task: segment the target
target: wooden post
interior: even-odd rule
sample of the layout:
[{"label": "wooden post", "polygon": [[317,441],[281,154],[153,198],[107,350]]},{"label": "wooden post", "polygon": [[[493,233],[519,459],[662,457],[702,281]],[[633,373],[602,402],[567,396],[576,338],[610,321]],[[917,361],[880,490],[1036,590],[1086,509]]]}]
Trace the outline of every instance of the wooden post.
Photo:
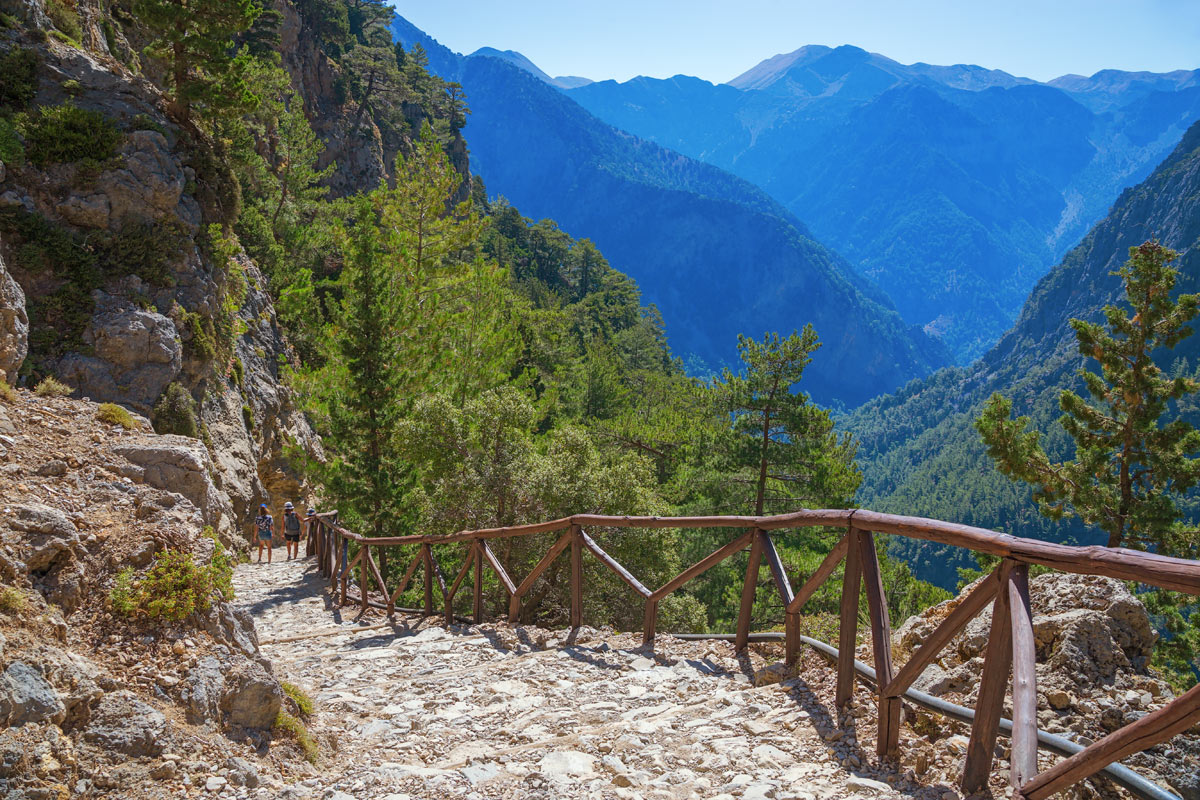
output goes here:
[{"label": "wooden post", "polygon": [[836,694],[835,701],[837,706],[842,707],[852,698],[855,678],[854,666],[855,650],[857,642],[858,612],[861,577],[861,549],[858,543],[859,532],[852,527],[848,533],[848,546],[845,558],[845,567],[841,598]]},{"label": "wooden post", "polygon": [[740,609],[735,639],[735,652],[742,652],[747,647],[763,549],[763,531],[756,529],[753,534],[749,559],[744,580]]},{"label": "wooden post", "polygon": [[1005,558],[999,566],[999,588],[994,603],[984,665],[961,784],[963,794],[972,794],[985,788],[991,767],[1012,661],[1012,632],[1009,596],[1007,588],[1010,572],[1016,562]]},{"label": "wooden post", "polygon": [[345,606],[347,602],[347,587],[349,567],[348,549],[349,541],[346,537],[339,535],[340,546],[339,547],[341,564],[340,575],[340,605]]},{"label": "wooden post", "polygon": [[582,540],[580,536],[580,528],[577,524],[570,527],[571,541],[571,595],[570,624],[573,629],[580,627],[582,623],[583,608],[582,601],[582,586],[583,582],[582,567]]},{"label": "wooden post", "polygon": [[453,605],[453,600],[467,572],[473,564],[477,543],[472,543],[469,547],[459,572],[448,590],[445,594],[445,623],[448,627],[454,624]]},{"label": "wooden post", "polygon": [[785,664],[790,667],[796,664],[799,658],[801,641],[800,613],[785,612]]},{"label": "wooden post", "polygon": [[474,575],[473,598],[473,617],[477,625],[483,623],[483,557],[481,545],[477,543],[472,549]]},{"label": "wooden post", "polygon": [[1013,713],[1011,742],[1010,783],[1018,789],[1037,775],[1037,718],[1036,647],[1032,623],[1028,582],[1028,566],[1022,563],[1014,566],[1010,573],[1007,589],[1009,598],[1012,632],[1013,666]]},{"label": "wooden post", "polygon": [[878,723],[877,752],[881,757],[894,758],[898,755],[901,703],[898,697],[887,697],[883,690],[892,680],[894,676],[891,654],[891,635],[890,622],[873,535],[870,531],[862,531],[858,537],[861,568],[868,601],[872,638],[872,644],[877,680]]},{"label": "wooden post", "polygon": [[658,600],[651,598],[647,598],[645,606],[644,628],[643,639],[643,645],[648,646],[652,646],[656,635],[656,624]]},{"label": "wooden post", "polygon": [[358,558],[359,564],[359,579],[361,598],[361,610],[360,615],[365,614],[368,608],[368,571],[367,560],[369,556],[369,545],[365,542],[360,543],[361,551]]},{"label": "wooden post", "polygon": [[570,543],[573,538],[569,530],[563,534],[547,552],[524,580],[518,585],[510,598],[509,613],[509,622],[514,624],[517,620],[520,610],[520,600],[530,589],[542,573],[563,551]]},{"label": "wooden post", "polygon": [[424,568],[424,613],[431,616],[433,608],[433,596],[432,592],[433,580],[433,566],[431,549],[429,543],[421,543],[421,555]]}]

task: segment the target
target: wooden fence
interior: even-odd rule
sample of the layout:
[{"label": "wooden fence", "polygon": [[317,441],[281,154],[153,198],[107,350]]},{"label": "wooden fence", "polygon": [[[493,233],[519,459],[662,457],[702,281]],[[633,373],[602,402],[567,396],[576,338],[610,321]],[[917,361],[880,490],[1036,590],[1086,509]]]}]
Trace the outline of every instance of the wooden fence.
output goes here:
[{"label": "wooden fence", "polygon": [[[316,515],[310,523],[309,549],[344,604],[353,599],[364,612],[372,605],[394,614],[397,600],[420,569],[423,573],[424,613],[433,615],[435,583],[447,621],[453,621],[453,601],[468,572],[473,572],[473,611],[476,622],[484,620],[483,579],[485,565],[495,573],[509,598],[508,619],[516,622],[523,598],[553,561],[569,549],[570,625],[581,626],[584,588],[582,562],[585,551],[611,570],[645,602],[644,644],[653,646],[659,602],[717,564],[750,548],[735,637],[737,652],[747,647],[760,566],[765,559],[783,602],[786,662],[793,664],[800,654],[800,610],[843,561],[836,697],[839,707],[852,697],[860,589],[865,586],[877,683],[878,726],[877,753],[886,758],[898,757],[901,696],[954,636],[990,603],[992,622],[961,786],[967,794],[986,787],[1010,676],[1012,681],[1011,782],[1020,798],[1040,800],[1094,775],[1110,763],[1160,743],[1200,722],[1200,684],[1155,712],[1117,730],[1042,773],[1037,772],[1037,701],[1034,638],[1028,586],[1028,565],[1039,564],[1066,572],[1106,576],[1200,596],[1200,562],[1122,549],[1059,545],[941,521],[858,510],[806,510],[777,516],[649,517],[579,515],[537,524],[467,531],[441,536],[362,537],[338,525],[336,512]],[[890,623],[874,541],[874,533],[897,535],[961,547],[1001,557],[999,565],[950,614],[899,669],[892,663]],[[651,591],[589,537],[584,528],[741,528],[728,543]],[[771,532],[817,526],[846,529],[846,533],[815,571],[795,591],[776,550]],[[489,545],[490,540],[561,531],[561,535],[520,583],[512,579]],[[404,545],[418,545],[418,553],[391,592],[372,553]],[[463,566],[448,586],[432,548],[456,545],[467,549]],[[358,567],[358,591],[352,596],[348,584],[353,568]],[[371,582],[385,602],[370,600]],[[349,557],[350,542],[357,543],[358,553]]]}]

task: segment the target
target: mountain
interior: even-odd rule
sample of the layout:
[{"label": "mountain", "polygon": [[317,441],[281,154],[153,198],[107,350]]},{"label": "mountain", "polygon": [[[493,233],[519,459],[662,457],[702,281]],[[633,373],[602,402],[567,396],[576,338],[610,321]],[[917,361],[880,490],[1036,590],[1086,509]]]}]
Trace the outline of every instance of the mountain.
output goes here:
[{"label": "mountain", "polygon": [[[1102,321],[1102,306],[1123,301],[1121,280],[1112,274],[1128,257],[1129,248],[1154,237],[1182,254],[1176,265],[1181,271],[1179,292],[1200,291],[1200,124],[1196,123],[1186,133],[1170,156],[1142,183],[1123,192],[1108,214],[1032,291],[1016,323],[986,355],[967,368],[949,368],[860,407],[843,421],[860,439],[859,459],[865,474],[858,501],[871,509],[933,517],[1003,530],[1018,535],[1057,540],[1072,538],[1089,542],[1099,540],[1078,523],[1053,523],[1038,514],[1024,485],[1014,484],[994,470],[972,425],[984,401],[996,390],[1014,398],[1014,413],[1032,415],[1053,457],[1070,457],[1070,440],[1058,425],[1058,394],[1065,386],[1081,390],[1075,372],[1084,364],[1068,321],[1072,318]],[[909,545],[904,551],[919,576],[953,587],[955,566],[964,565],[963,555],[937,546]],[[1200,364],[1200,335],[1192,335],[1169,353],[1171,371],[1194,372]],[[1187,405],[1183,410],[1193,417],[1197,409]]]},{"label": "mountain", "polygon": [[591,79],[577,76],[560,76],[552,78],[521,53],[511,50],[502,51],[489,47],[483,47],[472,53],[469,57],[489,57],[503,60],[533,75],[544,82],[562,89],[578,88],[592,83]]},{"label": "mountain", "polygon": [[942,338],[961,364],[981,355],[1011,325],[1032,285],[1103,215],[1122,188],[1144,178],[1200,114],[1200,71],[1157,74],[1105,71],[1088,78],[1068,75],[1047,84],[972,65],[903,64],[849,45],[839,47],[809,46],[768,59],[720,86],[687,76],[597,82],[567,91],[585,109],[618,128],[730,171],[764,189],[889,295],[906,321]]},{"label": "mountain", "polygon": [[456,55],[399,17],[393,23],[393,35],[405,48],[424,47],[432,70],[463,85],[472,112],[468,129],[472,167],[492,193],[502,195],[531,217],[553,217],[570,235],[593,239],[616,268],[632,276],[663,313],[673,348],[699,372],[735,363],[738,332],[758,337],[767,331],[789,332],[813,322],[824,344],[805,378],[805,386],[817,399],[855,405],[948,363],[947,354],[938,342],[902,320],[878,289],[856,275],[843,259],[819,243],[795,216],[755,186],[726,172],[608,126],[509,57]]}]

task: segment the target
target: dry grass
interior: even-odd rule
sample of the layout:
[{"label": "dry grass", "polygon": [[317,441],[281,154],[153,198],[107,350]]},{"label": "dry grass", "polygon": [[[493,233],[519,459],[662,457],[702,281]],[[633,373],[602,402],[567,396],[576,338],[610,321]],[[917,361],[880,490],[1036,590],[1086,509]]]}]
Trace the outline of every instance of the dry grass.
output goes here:
[{"label": "dry grass", "polygon": [[132,430],[136,428],[137,424],[130,412],[124,408],[114,403],[104,403],[99,406],[96,417],[99,421],[109,424],[118,425],[127,430]]},{"label": "dry grass", "polygon": [[70,395],[74,391],[73,388],[51,376],[44,379],[37,385],[34,391],[37,396],[42,397],[65,397]]},{"label": "dry grass", "polygon": [[301,750],[306,760],[311,764],[316,764],[319,756],[319,747],[301,720],[282,710],[278,714],[273,728],[292,738]]},{"label": "dry grass", "polygon": [[15,404],[18,400],[18,396],[16,390],[4,380],[0,380],[0,400],[10,404]]}]

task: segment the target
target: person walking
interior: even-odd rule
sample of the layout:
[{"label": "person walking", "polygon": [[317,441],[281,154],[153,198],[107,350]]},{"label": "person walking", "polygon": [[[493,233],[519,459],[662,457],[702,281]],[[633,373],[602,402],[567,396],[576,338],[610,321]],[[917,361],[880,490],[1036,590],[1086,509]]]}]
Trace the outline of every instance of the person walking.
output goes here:
[{"label": "person walking", "polygon": [[283,522],[287,561],[298,556],[299,544],[301,529],[301,521],[295,511],[293,503],[289,501],[284,504],[284,518]]},{"label": "person walking", "polygon": [[273,541],[273,518],[269,513],[267,506],[265,503],[259,505],[259,513],[254,522],[257,536],[258,548],[258,563],[262,561],[263,550],[265,546],[267,553],[267,561],[271,564]]}]

